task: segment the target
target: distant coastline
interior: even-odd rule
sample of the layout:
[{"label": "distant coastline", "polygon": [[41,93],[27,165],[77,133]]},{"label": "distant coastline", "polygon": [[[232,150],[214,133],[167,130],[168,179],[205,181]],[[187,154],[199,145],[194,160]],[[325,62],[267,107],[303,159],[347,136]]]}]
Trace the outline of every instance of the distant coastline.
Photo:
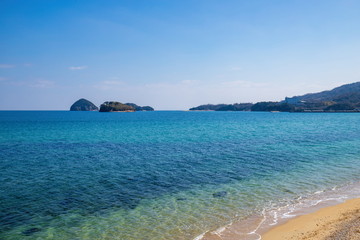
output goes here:
[{"label": "distant coastline", "polygon": [[316,113],[325,112],[334,113],[338,112],[347,113],[360,112],[360,82],[350,84],[346,84],[328,91],[324,91],[317,93],[306,94],[301,96],[295,96],[290,98],[286,97],[284,100],[277,102],[268,102],[246,103],[224,104],[206,104],[188,109],[191,111],[243,111],[287,112],[301,112]]},{"label": "distant coastline", "polygon": [[[360,82],[357,82],[340,86],[331,90],[307,94],[301,96],[287,97],[281,101],[266,101],[254,103],[215,104],[206,104],[188,109],[190,111],[241,111],[264,112],[290,112],[313,113],[356,113],[360,112]],[[81,98],[74,103],[70,108],[70,111],[88,111],[111,112],[124,112],[147,111],[154,111],[154,108],[147,106],[142,106],[132,103],[123,103],[115,101],[106,101],[98,107],[87,99]]]}]

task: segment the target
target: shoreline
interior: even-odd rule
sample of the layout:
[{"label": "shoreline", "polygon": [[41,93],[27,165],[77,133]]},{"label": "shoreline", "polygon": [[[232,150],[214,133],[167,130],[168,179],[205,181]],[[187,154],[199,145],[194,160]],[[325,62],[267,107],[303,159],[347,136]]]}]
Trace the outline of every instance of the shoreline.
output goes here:
[{"label": "shoreline", "polygon": [[[203,234],[194,239],[195,240],[276,240],[337,240],[341,239],[345,240],[356,240],[360,239],[360,198],[356,198],[346,200],[335,205],[334,202],[325,204],[324,206],[318,206],[314,209],[310,208],[304,210],[307,212],[281,221],[275,225],[262,226],[267,217],[248,219],[251,224],[246,226],[242,221],[230,224],[214,231],[210,231]],[[257,226],[254,230],[251,230],[250,226]]]},{"label": "shoreline", "polygon": [[[351,214],[346,218],[350,221],[345,221],[335,212],[340,212],[340,215],[346,212],[357,212],[358,228],[360,229],[360,182],[355,182],[339,187],[335,187],[331,189],[316,192],[304,197],[300,197],[289,202],[285,202],[272,207],[266,207],[259,213],[249,216],[244,219],[236,220],[224,226],[207,231],[193,239],[196,240],[267,240],[276,240],[280,239],[284,240],[288,239],[295,240],[300,239],[321,240],[324,238],[309,238],[308,235],[314,235],[313,230],[319,236],[322,227],[331,226],[323,220],[331,219],[331,224],[334,234],[344,235],[346,231],[351,231],[351,227],[355,224],[349,217]],[[300,221],[311,224],[315,228],[311,228],[306,232],[299,232],[305,227],[297,222]],[[324,212],[328,214],[327,216],[317,214]],[[360,239],[360,230],[357,237],[353,239]],[[303,234],[307,238],[300,238]],[[319,226],[319,222],[325,223]],[[326,228],[325,233],[330,231]],[[352,238],[338,238],[341,239],[350,239]],[[286,233],[289,235],[280,235]],[[352,202],[356,202],[355,206]],[[340,227],[341,224],[345,225]]]},{"label": "shoreline", "polygon": [[311,240],[336,239],[344,239],[351,240],[360,239],[360,198],[354,198],[356,199],[351,199],[339,204],[322,208],[315,212],[299,216],[273,228],[263,234],[261,239],[266,240],[271,240],[280,239],[284,240],[291,239],[307,239]]}]

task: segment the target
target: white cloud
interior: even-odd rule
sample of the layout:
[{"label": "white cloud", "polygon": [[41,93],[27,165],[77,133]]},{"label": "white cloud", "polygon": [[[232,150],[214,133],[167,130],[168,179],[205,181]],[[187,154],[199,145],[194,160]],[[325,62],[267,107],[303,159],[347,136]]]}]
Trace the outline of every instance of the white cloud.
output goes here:
[{"label": "white cloud", "polygon": [[16,65],[8,64],[0,64],[0,68],[6,69],[7,68],[14,68],[15,66]]},{"label": "white cloud", "polygon": [[39,88],[51,88],[55,86],[55,82],[47,80],[37,80],[29,85],[32,87]]},{"label": "white cloud", "polygon": [[53,81],[46,80],[40,79],[36,80],[30,81],[12,81],[6,82],[10,85],[20,87],[37,88],[43,88],[41,89],[48,88],[52,88],[56,87],[56,83]]},{"label": "white cloud", "polygon": [[71,70],[83,70],[88,68],[88,66],[72,66],[67,69]]},{"label": "white cloud", "polygon": [[219,83],[222,85],[228,87],[233,87],[248,88],[265,87],[269,85],[267,83],[259,82],[255,82],[240,80],[236,80],[234,81],[224,81]]},{"label": "white cloud", "polygon": [[125,83],[121,81],[117,81],[113,80],[111,81],[103,81],[102,84],[107,85],[121,85]]},{"label": "white cloud", "polygon": [[107,81],[102,81],[92,86],[96,89],[103,90],[107,90],[116,89],[122,87],[126,85],[123,81],[113,80],[105,80]]}]

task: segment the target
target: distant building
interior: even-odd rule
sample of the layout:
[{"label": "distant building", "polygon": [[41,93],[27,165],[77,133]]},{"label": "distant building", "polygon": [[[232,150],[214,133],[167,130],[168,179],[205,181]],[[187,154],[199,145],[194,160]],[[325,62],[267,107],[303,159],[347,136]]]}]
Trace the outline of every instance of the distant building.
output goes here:
[{"label": "distant building", "polygon": [[291,104],[298,104],[300,102],[298,97],[291,97],[293,98],[286,97],[285,100],[286,103]]}]

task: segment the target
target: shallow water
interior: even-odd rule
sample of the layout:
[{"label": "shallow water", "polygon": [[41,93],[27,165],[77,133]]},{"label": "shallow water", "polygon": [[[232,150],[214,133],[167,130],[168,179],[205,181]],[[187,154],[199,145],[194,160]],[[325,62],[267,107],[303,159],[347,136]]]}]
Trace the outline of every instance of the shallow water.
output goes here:
[{"label": "shallow water", "polygon": [[[300,206],[304,201],[298,200],[324,199],[333,193],[332,189],[337,186],[343,188],[359,181],[360,159],[360,113],[265,113],[243,112],[146,112],[124,113],[72,112],[9,112],[0,112],[0,239],[192,239],[206,231],[218,229],[230,223],[250,219],[255,216],[271,215],[287,206]],[[277,218],[273,217],[267,224],[272,224]],[[318,197],[320,191],[325,191],[324,196]]]}]

